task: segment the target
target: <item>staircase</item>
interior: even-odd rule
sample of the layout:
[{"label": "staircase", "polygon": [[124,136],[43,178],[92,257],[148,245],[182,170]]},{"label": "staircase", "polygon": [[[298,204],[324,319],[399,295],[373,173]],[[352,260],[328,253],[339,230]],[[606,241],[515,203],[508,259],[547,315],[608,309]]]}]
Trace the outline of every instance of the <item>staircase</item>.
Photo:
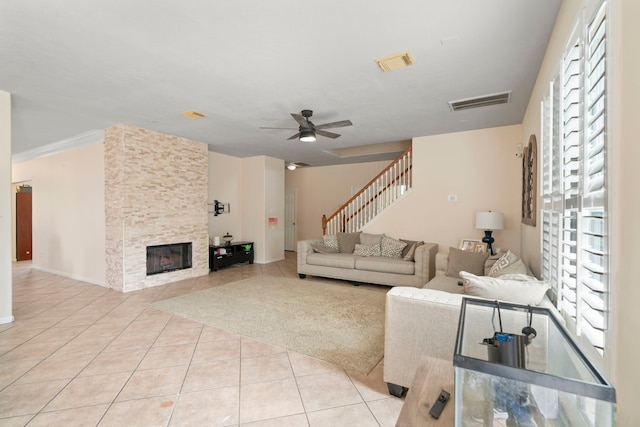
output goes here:
[{"label": "staircase", "polygon": [[389,165],[334,213],[327,218],[324,214],[322,218],[322,224],[323,234],[335,234],[339,232],[355,232],[361,230],[365,225],[406,193],[412,187],[412,149],[410,148]]}]

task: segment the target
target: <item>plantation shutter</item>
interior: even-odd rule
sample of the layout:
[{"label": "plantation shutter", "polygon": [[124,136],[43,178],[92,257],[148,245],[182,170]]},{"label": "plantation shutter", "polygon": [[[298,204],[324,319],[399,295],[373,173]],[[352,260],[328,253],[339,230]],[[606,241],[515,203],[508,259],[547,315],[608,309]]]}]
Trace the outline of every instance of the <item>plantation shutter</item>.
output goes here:
[{"label": "plantation shutter", "polygon": [[541,229],[542,268],[541,277],[550,284],[550,289],[548,295],[554,304],[558,304],[561,289],[559,269],[560,239],[560,214],[562,207],[562,181],[561,154],[560,145],[555,142],[561,141],[561,113],[562,109],[561,80],[557,76],[550,85],[549,94],[542,102],[542,199],[543,205],[541,215],[542,224]]},{"label": "plantation shutter", "polygon": [[582,206],[580,293],[581,304],[579,312],[578,327],[580,332],[597,348],[602,352],[604,348],[604,332],[606,328],[606,318],[608,279],[607,269],[608,265],[606,168],[606,17],[602,6],[595,18],[588,27],[586,49],[585,91],[586,95],[585,108],[585,123],[584,164],[584,184]]},{"label": "plantation shutter", "polygon": [[578,299],[577,273],[578,257],[578,219],[580,188],[580,154],[582,97],[581,82],[581,43],[578,39],[568,51],[563,61],[562,88],[562,136],[561,140],[563,212],[560,225],[562,229],[560,249],[560,261],[561,291],[559,297],[559,308],[576,322]]},{"label": "plantation shutter", "polygon": [[609,261],[607,171],[607,145],[606,2],[602,2],[594,18],[586,25],[579,23],[565,51],[560,64],[560,75],[551,82],[549,94],[543,101],[541,115],[543,142],[542,165],[542,192],[541,257],[542,277],[550,283],[550,295],[567,321],[567,325],[583,342],[592,344],[600,353],[604,354],[607,325],[609,280],[608,269]]},{"label": "plantation shutter", "polygon": [[559,241],[559,212],[551,210],[543,210],[541,215],[542,219],[542,278],[550,284],[550,299],[556,304],[558,300],[559,286],[558,280],[559,276],[558,272],[559,258],[558,260],[559,249],[558,245]]}]

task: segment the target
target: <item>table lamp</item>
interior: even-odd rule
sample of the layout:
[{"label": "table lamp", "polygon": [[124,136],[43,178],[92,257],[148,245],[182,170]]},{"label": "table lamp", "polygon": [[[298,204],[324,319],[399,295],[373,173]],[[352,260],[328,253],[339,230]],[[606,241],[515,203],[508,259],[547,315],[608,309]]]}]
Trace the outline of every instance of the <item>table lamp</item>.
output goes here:
[{"label": "table lamp", "polygon": [[504,223],[503,213],[497,212],[487,211],[489,212],[476,212],[476,220],[475,222],[476,228],[485,230],[485,235],[482,239],[482,242],[486,243],[489,251],[491,255],[494,255],[492,247],[492,243],[494,242],[494,238],[492,236],[492,230],[499,230],[503,228],[503,221]]}]

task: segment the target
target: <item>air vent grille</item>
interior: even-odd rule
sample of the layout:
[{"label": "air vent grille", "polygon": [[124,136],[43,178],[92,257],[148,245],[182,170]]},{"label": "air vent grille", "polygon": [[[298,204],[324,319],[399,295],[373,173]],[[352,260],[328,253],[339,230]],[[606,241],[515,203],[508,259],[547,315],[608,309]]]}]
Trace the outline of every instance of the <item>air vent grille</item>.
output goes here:
[{"label": "air vent grille", "polygon": [[192,110],[188,111],[186,111],[179,114],[183,117],[194,120],[199,119],[206,117],[206,115],[202,113]]},{"label": "air vent grille", "polygon": [[375,61],[382,70],[383,72],[387,72],[406,67],[414,64],[415,62],[412,56],[409,51],[406,51],[398,53],[382,58],[376,59]]},{"label": "air vent grille", "polygon": [[484,96],[454,101],[449,101],[449,104],[452,111],[457,111],[488,106],[508,103],[510,100],[511,90],[506,92],[498,93]]}]

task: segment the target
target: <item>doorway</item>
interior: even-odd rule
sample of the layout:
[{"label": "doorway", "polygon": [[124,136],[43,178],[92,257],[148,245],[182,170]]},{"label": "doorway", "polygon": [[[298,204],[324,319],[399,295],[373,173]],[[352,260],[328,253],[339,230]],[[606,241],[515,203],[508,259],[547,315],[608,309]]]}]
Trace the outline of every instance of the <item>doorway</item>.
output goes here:
[{"label": "doorway", "polygon": [[21,185],[17,187],[16,198],[16,261],[32,260],[32,187],[27,185]]}]

